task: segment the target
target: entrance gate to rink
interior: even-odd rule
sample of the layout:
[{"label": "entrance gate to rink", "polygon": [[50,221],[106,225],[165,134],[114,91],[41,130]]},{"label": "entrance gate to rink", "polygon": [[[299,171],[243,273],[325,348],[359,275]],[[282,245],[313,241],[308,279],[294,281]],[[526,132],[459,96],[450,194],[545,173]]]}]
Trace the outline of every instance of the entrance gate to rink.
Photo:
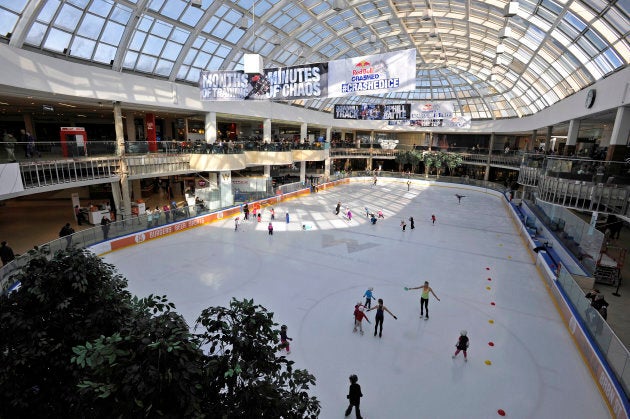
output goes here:
[{"label": "entrance gate to rink", "polygon": [[[557,279],[553,273],[544,272],[543,276],[548,283],[574,337],[588,364],[596,374],[597,381],[611,405],[616,417],[630,418],[630,404],[627,396],[630,392],[630,353],[604,320],[599,324],[587,316],[589,306],[582,290],[569,273],[563,267]],[[213,211],[197,206],[190,206],[186,210],[182,208],[181,218],[168,220],[162,216],[150,223],[146,214],[128,219],[111,223],[107,242],[101,225],[41,245],[0,268],[0,292],[10,292],[20,285],[14,279],[35,255],[42,255],[51,258],[56,253],[70,246],[78,248],[89,248],[98,255],[125,246],[136,244],[168,234],[201,225],[240,213],[239,206],[232,206]],[[507,200],[505,187],[500,184],[479,180],[441,176],[410,175],[393,172],[378,172],[379,178],[388,181],[405,183],[410,180],[428,184],[444,183],[459,184],[463,188],[492,194]],[[311,189],[299,182],[281,186],[259,202],[263,205],[271,205],[283,200],[308,194]],[[372,180],[373,173],[355,172],[353,177],[346,175],[334,176],[331,181],[319,185],[321,190],[350,182],[368,182]],[[518,220],[518,215],[511,209],[513,216]]]}]

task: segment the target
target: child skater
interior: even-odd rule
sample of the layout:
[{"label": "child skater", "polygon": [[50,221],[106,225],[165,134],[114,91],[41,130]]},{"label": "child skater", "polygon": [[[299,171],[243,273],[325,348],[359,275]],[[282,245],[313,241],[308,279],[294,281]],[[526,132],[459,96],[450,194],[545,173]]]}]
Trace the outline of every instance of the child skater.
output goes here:
[{"label": "child skater", "polygon": [[273,226],[271,222],[269,222],[268,227],[268,233],[269,235],[273,235]]},{"label": "child skater", "polygon": [[463,329],[460,333],[460,336],[455,346],[456,346],[456,350],[453,356],[452,355],[453,360],[458,355],[460,351],[463,351],[464,357],[465,362],[467,362],[467,349],[469,345],[469,340],[467,336],[467,331]]},{"label": "child skater", "polygon": [[281,341],[280,348],[282,349],[286,349],[287,353],[287,354],[291,354],[289,341],[292,341],[292,338],[288,337],[287,334],[287,328],[286,324],[281,326],[280,337]]},{"label": "child skater", "polygon": [[412,217],[409,218],[410,225],[410,229],[414,229],[415,227],[414,222],[414,218]]},{"label": "child skater", "polygon": [[235,223],[235,227],[234,231],[238,231],[239,221],[239,217],[237,217],[234,219]]},{"label": "child skater", "polygon": [[358,328],[361,335],[365,334],[362,328],[362,321],[364,317],[368,323],[371,323],[368,318],[366,314],[364,312],[364,308],[361,304],[360,302],[355,305],[354,313],[353,313],[355,321],[354,320],[354,325],[353,332],[356,333]]},{"label": "child skater", "polygon": [[349,393],[347,397],[349,401],[349,405],[345,412],[345,416],[349,416],[351,413],[353,405],[355,407],[355,411],[356,419],[362,419],[360,412],[360,399],[363,395],[362,394],[360,385],[358,383],[358,377],[353,373],[349,378],[350,382]]},{"label": "child skater", "polygon": [[378,213],[378,218],[380,218],[384,219],[384,215],[382,210],[379,210]]},{"label": "child skater", "polygon": [[365,292],[363,297],[365,297],[366,298],[364,306],[368,309],[372,308],[371,307],[371,301],[372,299],[376,299],[373,295],[373,287],[369,287]]},{"label": "child skater", "polygon": [[401,226],[403,233],[406,229],[406,224],[404,220],[401,220],[400,226]]},{"label": "child skater", "polygon": [[377,310],[375,318],[375,323],[374,336],[378,335],[377,334],[377,330],[380,324],[379,337],[380,339],[382,336],[382,332],[384,317],[384,311],[388,312],[392,317],[397,320],[397,318],[387,307],[383,305],[383,300],[379,298],[378,301],[378,305],[366,311],[370,311],[375,309]]}]

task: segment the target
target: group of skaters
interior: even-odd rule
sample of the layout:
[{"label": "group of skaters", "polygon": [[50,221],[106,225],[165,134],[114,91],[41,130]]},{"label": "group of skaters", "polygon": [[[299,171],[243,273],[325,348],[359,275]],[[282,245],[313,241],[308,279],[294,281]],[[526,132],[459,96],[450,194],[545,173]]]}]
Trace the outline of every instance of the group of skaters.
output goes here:
[{"label": "group of skaters", "polygon": [[[371,323],[365,312],[376,310],[374,329],[374,336],[382,337],[383,322],[385,311],[397,321],[397,317],[385,306],[382,298],[374,298],[374,287],[370,287],[364,292],[365,303],[359,302],[355,305],[353,316],[354,318],[354,324],[353,333],[359,332],[362,336],[364,334],[362,326],[363,319]],[[363,396],[356,373],[349,376],[350,385],[347,397],[349,404],[345,412],[345,416],[349,416],[354,408],[356,417],[358,419],[362,418],[360,411],[360,401]],[[420,303],[420,317],[428,321],[429,317],[428,301],[431,293],[439,302],[440,300],[430,286],[427,280],[424,284],[416,287],[404,287],[406,291],[414,290],[418,289],[421,290]],[[466,330],[461,330],[455,346],[456,349],[452,356],[453,360],[463,351],[464,361],[467,362],[467,350],[469,346],[469,340]],[[377,304],[372,308],[372,300],[376,300]]]},{"label": "group of skaters", "polygon": [[[245,203],[242,207],[243,221],[253,220],[259,223],[262,222],[262,210],[259,205],[254,205],[250,213],[249,203]],[[267,227],[268,235],[273,235],[274,228],[273,226],[273,222],[275,219],[275,210],[272,206],[269,210],[270,220]],[[242,223],[240,216],[234,217],[234,232],[239,231],[239,227]],[[285,218],[287,225],[290,221],[290,215],[288,210],[285,215]]]}]

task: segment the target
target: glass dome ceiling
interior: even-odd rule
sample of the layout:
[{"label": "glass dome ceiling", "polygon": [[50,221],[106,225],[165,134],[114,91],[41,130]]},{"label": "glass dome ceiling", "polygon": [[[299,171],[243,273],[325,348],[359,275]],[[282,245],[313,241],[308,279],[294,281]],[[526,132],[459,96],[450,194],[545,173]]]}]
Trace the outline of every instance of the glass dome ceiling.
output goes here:
[{"label": "glass dome ceiling", "polygon": [[508,1],[436,0],[409,1],[389,0],[309,0],[299,1],[277,0],[0,0],[0,39],[14,47],[35,50],[72,60],[110,67],[116,71],[134,72],[182,83],[197,84],[201,70],[242,70],[244,52],[261,54],[266,68],[339,59],[412,48],[417,50],[417,90],[394,94],[294,101],[294,105],[332,113],[334,104],[397,103],[416,101],[452,101],[458,113],[477,119],[509,118],[533,114],[586,87],[604,77],[627,66],[630,59],[630,0],[522,0],[509,4],[517,10],[507,14]]}]

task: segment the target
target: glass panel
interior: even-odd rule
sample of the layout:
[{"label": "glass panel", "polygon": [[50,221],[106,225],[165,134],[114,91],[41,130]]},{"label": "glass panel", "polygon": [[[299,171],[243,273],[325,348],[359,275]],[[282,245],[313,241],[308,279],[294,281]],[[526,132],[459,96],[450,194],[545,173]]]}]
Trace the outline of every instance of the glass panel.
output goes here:
[{"label": "glass panel", "polygon": [[73,56],[85,59],[91,59],[96,43],[95,41],[77,36],[74,39],[71,46],[71,52]]},{"label": "glass panel", "polygon": [[18,16],[12,13],[2,9],[0,9],[0,35],[4,36],[8,33],[13,32],[14,29],[17,22]]},{"label": "glass panel", "polygon": [[116,48],[107,44],[99,43],[95,52],[94,57],[95,61],[103,63],[108,64],[115,59],[116,52]]},{"label": "glass panel", "polygon": [[106,20],[90,14],[86,14],[78,30],[77,29],[77,34],[83,36],[93,39],[97,39],[100,34],[102,28],[105,21]]},{"label": "glass panel", "polygon": [[38,46],[40,45],[46,32],[47,28],[45,25],[35,22],[31,28],[25,40],[25,43],[33,45]]},{"label": "glass panel", "polygon": [[107,24],[100,41],[113,45],[117,45],[120,43],[125,27],[119,24],[110,21]]},{"label": "glass panel", "polygon": [[40,22],[50,23],[60,5],[60,0],[48,0],[40,12],[38,19]]},{"label": "glass panel", "polygon": [[74,31],[76,27],[76,24],[80,19],[82,15],[82,11],[72,6],[64,4],[54,23],[55,26],[70,31]]},{"label": "glass panel", "polygon": [[58,30],[59,29],[52,28],[49,33],[44,43],[43,47],[50,50],[55,51],[61,52],[68,47],[71,37],[69,33]]},{"label": "glass panel", "polygon": [[113,7],[112,2],[103,0],[93,0],[91,5],[88,10],[92,13],[96,14],[103,17],[107,17],[112,9]]},{"label": "glass panel", "polygon": [[25,6],[28,0],[0,0],[0,7],[10,10],[19,14],[23,12]]}]

